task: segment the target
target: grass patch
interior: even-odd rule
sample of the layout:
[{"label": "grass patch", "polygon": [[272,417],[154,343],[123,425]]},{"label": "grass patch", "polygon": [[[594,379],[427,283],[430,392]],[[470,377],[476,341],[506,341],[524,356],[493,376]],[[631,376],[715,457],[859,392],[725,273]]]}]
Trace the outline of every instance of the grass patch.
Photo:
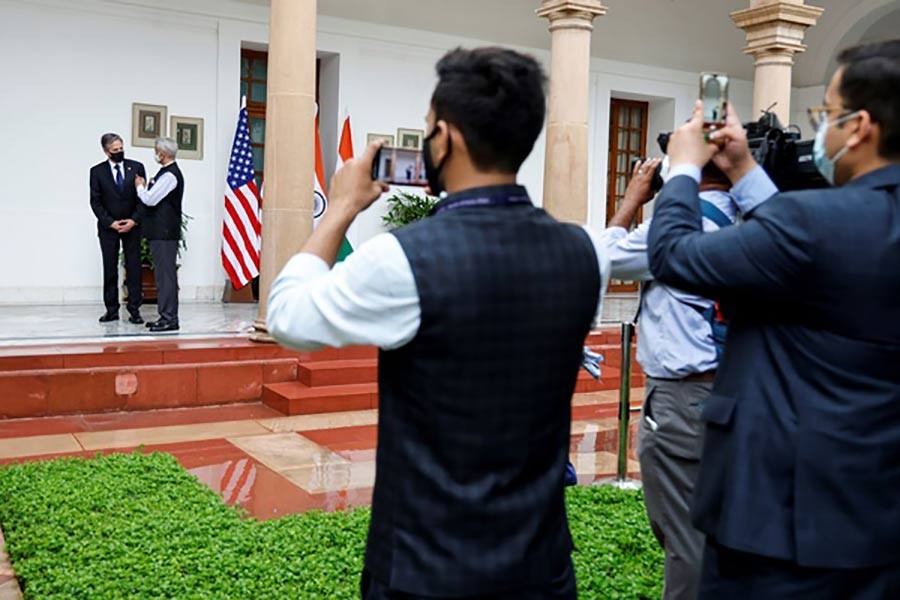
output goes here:
[{"label": "grass patch", "polygon": [[[89,460],[71,458],[0,467],[0,519],[16,574],[27,599],[121,598],[292,598],[333,600],[357,598],[370,511],[365,508],[333,513],[312,512],[259,523],[239,510],[225,506],[218,495],[187,472],[169,454],[116,454]],[[574,557],[581,599],[660,597],[663,559],[647,524],[641,495],[607,488],[571,488],[568,493],[570,524],[577,548]]]}]

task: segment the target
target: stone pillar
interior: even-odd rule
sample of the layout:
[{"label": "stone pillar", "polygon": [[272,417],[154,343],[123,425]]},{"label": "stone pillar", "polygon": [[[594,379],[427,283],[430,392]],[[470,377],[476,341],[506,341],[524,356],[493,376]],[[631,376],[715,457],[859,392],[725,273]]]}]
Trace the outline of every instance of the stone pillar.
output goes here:
[{"label": "stone pillar", "polygon": [[750,0],[751,8],[731,13],[731,18],[738,27],[745,31],[748,45],[743,51],[755,57],[755,68],[753,113],[748,119],[756,120],[763,111],[775,104],[773,110],[785,127],[790,123],[791,111],[792,69],[795,55],[806,50],[803,40],[806,29],[816,24],[824,9],[804,4],[804,0]]},{"label": "stone pillar", "polygon": [[559,220],[584,224],[587,220],[588,196],[588,130],[590,62],[590,45],[594,18],[607,14],[607,7],[599,0],[543,0],[536,14],[549,20],[549,30],[551,34],[551,59],[548,119],[546,130],[546,148],[543,195],[543,207]]},{"label": "stone pillar", "polygon": [[317,0],[271,0],[265,159],[265,195],[263,206],[259,312],[255,324],[254,341],[272,341],[266,332],[267,297],[274,279],[288,260],[299,251],[312,232],[313,221],[315,92],[316,64],[316,28]]}]

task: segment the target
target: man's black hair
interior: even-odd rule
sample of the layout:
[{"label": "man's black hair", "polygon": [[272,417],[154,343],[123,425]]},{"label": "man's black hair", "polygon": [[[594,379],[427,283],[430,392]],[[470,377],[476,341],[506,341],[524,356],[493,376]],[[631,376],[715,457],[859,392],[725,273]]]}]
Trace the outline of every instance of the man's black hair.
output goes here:
[{"label": "man's black hair", "polygon": [[108,150],[109,146],[116,141],[122,141],[122,138],[118,134],[109,132],[102,135],[100,140],[101,146],[104,150]]},{"label": "man's black hair", "polygon": [[535,58],[495,46],[468,50],[459,48],[448,53],[436,64],[438,80],[431,102],[436,118],[453,124],[461,131],[474,164],[481,170],[515,173],[530,153],[543,126],[546,106],[545,93],[546,76]]},{"label": "man's black hair", "polygon": [[881,134],[879,153],[882,157],[893,160],[900,159],[900,38],[889,41],[865,44],[843,50],[838,57],[838,64],[843,67],[839,92],[844,101],[844,107],[852,111],[865,110],[871,115],[871,119],[880,126]]}]

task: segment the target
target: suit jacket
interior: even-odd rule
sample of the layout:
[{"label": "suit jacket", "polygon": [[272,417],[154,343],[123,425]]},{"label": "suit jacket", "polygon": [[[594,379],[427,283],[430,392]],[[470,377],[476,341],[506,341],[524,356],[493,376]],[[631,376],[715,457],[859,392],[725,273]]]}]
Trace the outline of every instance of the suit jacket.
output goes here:
[{"label": "suit jacket", "polygon": [[98,220],[98,231],[107,230],[114,221],[125,219],[131,219],[140,224],[143,219],[144,211],[143,204],[139,201],[136,191],[134,181],[136,175],[146,178],[144,166],[140,162],[128,159],[123,161],[123,172],[124,178],[123,189],[121,193],[114,180],[111,168],[108,159],[92,167],[90,171],[90,199],[91,207]]},{"label": "suit jacket", "polygon": [[697,185],[689,176],[674,177],[664,188],[656,204],[650,235],[650,262],[654,275],[663,282],[721,300],[730,307],[731,319],[724,356],[711,395],[702,412],[708,428],[692,509],[694,524],[726,547],[792,561],[804,566],[830,568],[862,568],[900,561],[900,190],[900,164],[867,174],[840,188],[779,194],[748,215],[746,224],[701,235]]}]

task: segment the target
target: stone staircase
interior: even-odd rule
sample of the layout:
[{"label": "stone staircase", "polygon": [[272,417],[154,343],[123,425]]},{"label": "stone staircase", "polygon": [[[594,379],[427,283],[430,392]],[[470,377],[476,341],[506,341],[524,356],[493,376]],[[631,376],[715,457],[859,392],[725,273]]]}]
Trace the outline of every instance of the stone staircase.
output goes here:
[{"label": "stone staircase", "polygon": [[[261,402],[289,416],[377,408],[377,349],[369,347],[323,350],[315,352],[294,352],[275,345],[257,344],[244,338],[232,337],[201,340],[184,340],[20,347],[0,348],[0,419],[220,405],[244,402]],[[593,331],[585,343],[606,357],[600,382],[581,369],[575,393],[619,389],[621,357],[618,328]],[[633,387],[642,386],[645,379],[635,363],[632,378]]]}]

